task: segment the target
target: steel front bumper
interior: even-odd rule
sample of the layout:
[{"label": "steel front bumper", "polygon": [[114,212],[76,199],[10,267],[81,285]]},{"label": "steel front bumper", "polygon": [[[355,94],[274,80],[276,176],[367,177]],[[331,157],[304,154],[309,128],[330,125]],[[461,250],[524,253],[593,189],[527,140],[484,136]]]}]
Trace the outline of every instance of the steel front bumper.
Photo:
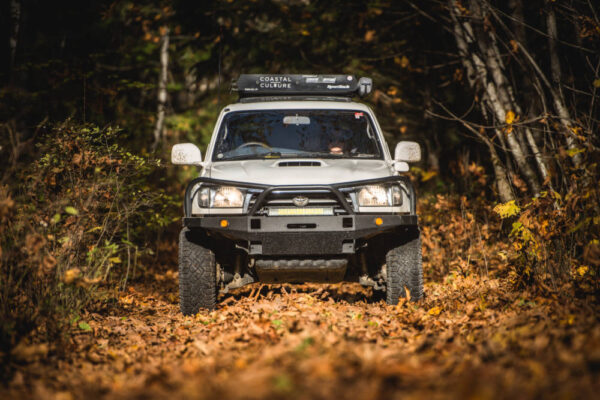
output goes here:
[{"label": "steel front bumper", "polygon": [[[287,256],[312,256],[353,254],[363,242],[372,238],[394,239],[409,231],[417,229],[418,221],[416,214],[416,196],[410,180],[404,176],[391,176],[369,180],[346,182],[329,185],[311,185],[277,186],[218,180],[204,177],[198,178],[189,183],[185,196],[183,225],[189,228],[202,230],[214,237],[234,241],[247,248],[250,255]],[[310,190],[323,190],[332,194],[346,212],[340,215],[326,216],[267,216],[259,213],[260,208],[265,205],[271,193],[283,190],[292,190],[300,193]],[[371,184],[383,184],[401,181],[408,192],[410,214],[360,214],[346,201],[344,193],[353,188]],[[257,193],[256,201],[252,206],[246,205],[242,215],[227,215],[219,216],[207,215],[195,217],[191,215],[193,190],[198,184],[210,186],[226,185],[251,189]]]},{"label": "steel front bumper", "polygon": [[313,255],[329,255],[352,254],[356,251],[357,241],[366,240],[381,234],[395,233],[400,235],[404,232],[417,226],[418,220],[416,215],[375,215],[354,214],[335,216],[293,217],[243,216],[219,216],[187,217],[183,219],[184,226],[194,229],[202,229],[212,235],[240,242],[247,242],[249,255],[271,255],[275,256],[300,255],[306,256]]}]

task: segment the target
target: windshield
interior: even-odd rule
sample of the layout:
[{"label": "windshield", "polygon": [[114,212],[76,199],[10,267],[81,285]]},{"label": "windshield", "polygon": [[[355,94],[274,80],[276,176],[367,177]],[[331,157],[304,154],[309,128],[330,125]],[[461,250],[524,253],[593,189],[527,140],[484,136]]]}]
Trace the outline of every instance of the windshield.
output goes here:
[{"label": "windshield", "polygon": [[226,115],[221,125],[213,154],[213,161],[223,161],[237,159],[253,159],[295,157],[308,158],[312,157],[351,158],[382,158],[382,153],[369,117],[365,112],[348,110],[267,110],[261,111],[234,112]]}]

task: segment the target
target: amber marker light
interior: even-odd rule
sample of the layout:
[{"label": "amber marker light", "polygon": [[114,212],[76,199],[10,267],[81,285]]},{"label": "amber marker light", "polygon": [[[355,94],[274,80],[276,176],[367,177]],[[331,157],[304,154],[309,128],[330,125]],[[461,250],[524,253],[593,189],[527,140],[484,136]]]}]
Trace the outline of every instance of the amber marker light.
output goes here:
[{"label": "amber marker light", "polygon": [[220,226],[223,228],[229,227],[228,226],[229,224],[227,220],[226,219],[222,219],[220,222]]},{"label": "amber marker light", "polygon": [[383,219],[381,217],[377,217],[375,220],[375,224],[378,226],[382,225],[383,223]]}]

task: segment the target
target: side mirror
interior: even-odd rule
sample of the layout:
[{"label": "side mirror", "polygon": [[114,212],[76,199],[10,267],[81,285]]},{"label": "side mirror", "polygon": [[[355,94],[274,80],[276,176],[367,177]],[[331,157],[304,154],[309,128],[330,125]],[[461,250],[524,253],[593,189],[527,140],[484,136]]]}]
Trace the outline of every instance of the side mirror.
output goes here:
[{"label": "side mirror", "polygon": [[395,171],[398,172],[408,172],[409,170],[409,164],[405,162],[401,161],[395,161],[393,166]]},{"label": "side mirror", "polygon": [[421,160],[421,151],[420,146],[417,142],[407,141],[401,141],[396,145],[395,152],[394,161],[399,162],[417,162]]},{"label": "side mirror", "polygon": [[185,143],[181,144],[177,144],[173,146],[171,154],[171,160],[172,164],[179,165],[201,165],[202,161],[201,152],[197,146],[191,143]]}]

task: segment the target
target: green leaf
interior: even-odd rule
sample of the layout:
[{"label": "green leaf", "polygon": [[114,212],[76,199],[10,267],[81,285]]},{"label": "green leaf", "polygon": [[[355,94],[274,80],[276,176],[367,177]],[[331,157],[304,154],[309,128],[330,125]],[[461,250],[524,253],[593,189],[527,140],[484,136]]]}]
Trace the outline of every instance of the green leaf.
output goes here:
[{"label": "green leaf", "polygon": [[71,206],[67,206],[66,208],[65,206],[65,211],[67,214],[74,215],[78,215],[78,210],[75,208]]},{"label": "green leaf", "polygon": [[59,222],[61,218],[61,215],[58,213],[56,213],[52,218],[52,222],[55,224]]},{"label": "green leaf", "polygon": [[81,330],[86,331],[91,331],[92,329],[89,324],[83,321],[82,321],[78,323],[78,326]]},{"label": "green leaf", "polygon": [[285,374],[275,376],[273,380],[273,385],[276,391],[281,392],[291,392],[293,389],[293,382],[289,376]]},{"label": "green leaf", "polygon": [[272,324],[276,327],[280,327],[283,323],[283,321],[278,319],[274,320],[273,319]]}]

